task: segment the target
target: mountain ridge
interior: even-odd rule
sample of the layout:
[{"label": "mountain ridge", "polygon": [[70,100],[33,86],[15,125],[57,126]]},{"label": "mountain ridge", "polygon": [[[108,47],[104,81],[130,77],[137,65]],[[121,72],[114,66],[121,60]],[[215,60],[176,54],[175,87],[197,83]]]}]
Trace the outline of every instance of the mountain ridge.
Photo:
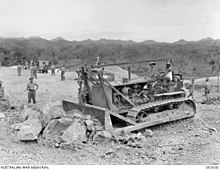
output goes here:
[{"label": "mountain ridge", "polygon": [[[0,48],[4,51],[10,51],[6,53],[0,51],[0,59],[1,65],[7,66],[11,65],[15,65],[20,62],[43,59],[54,63],[65,64],[74,64],[75,60],[80,60],[86,63],[91,64],[95,62],[97,56],[100,56],[100,62],[111,63],[134,61],[141,60],[173,58],[176,68],[181,68],[182,72],[186,69],[190,70],[194,67],[194,70],[202,65],[209,67],[209,63],[218,59],[220,55],[220,39],[215,40],[209,37],[195,41],[189,41],[182,39],[171,43],[163,42],[159,42],[152,40],[148,40],[140,42],[136,42],[131,40],[124,40],[104,39],[94,40],[90,39],[79,41],[74,40],[68,41],[61,37],[49,40],[40,37],[18,38],[4,38],[0,37]],[[143,70],[148,68],[137,67],[136,70]],[[205,70],[198,70],[198,74],[203,72]]]}]

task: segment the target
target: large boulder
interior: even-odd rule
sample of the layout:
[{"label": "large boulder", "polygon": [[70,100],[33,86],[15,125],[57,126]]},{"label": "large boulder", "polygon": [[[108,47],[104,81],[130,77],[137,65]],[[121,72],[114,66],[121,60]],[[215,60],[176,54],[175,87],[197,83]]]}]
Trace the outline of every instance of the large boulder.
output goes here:
[{"label": "large boulder", "polygon": [[28,118],[28,120],[37,119],[39,119],[42,123],[42,113],[39,111],[33,110],[35,111],[31,112]]},{"label": "large boulder", "polygon": [[46,113],[48,114],[44,114],[43,112],[43,127],[46,127],[51,120],[56,119],[63,117],[66,117],[66,112],[61,108],[57,106],[52,106],[48,112]]},{"label": "large boulder", "polygon": [[19,118],[20,122],[23,122],[27,120],[28,119],[37,119],[41,120],[42,115],[40,111],[36,108],[32,108],[32,106],[29,106],[25,105],[22,112],[20,113]]},{"label": "large boulder", "polygon": [[31,108],[27,108],[25,107],[23,111],[21,113],[19,117],[20,122],[23,122],[28,119],[29,114],[34,110]]},{"label": "large boulder", "polygon": [[53,139],[58,136],[61,136],[63,133],[71,124],[73,122],[72,119],[66,118],[59,118],[61,119],[57,119],[51,120],[44,130],[43,133],[43,137],[49,139]]},{"label": "large boulder", "polygon": [[27,120],[21,124],[20,123],[18,129],[20,129],[19,133],[18,131],[18,136],[19,140],[24,141],[30,141],[35,140],[39,137],[38,136],[42,129],[42,125],[39,119],[31,119]]},{"label": "large boulder", "polygon": [[86,132],[86,128],[84,124],[85,123],[79,122],[81,121],[74,120],[70,126],[65,130],[61,137],[65,143],[66,142],[67,144],[74,143],[80,143],[84,141],[87,141]]},{"label": "large boulder", "polygon": [[53,102],[51,101],[47,103],[42,109],[43,115],[47,115],[49,111],[51,108],[51,107],[56,106],[61,106],[61,103],[59,101]]},{"label": "large boulder", "polygon": [[27,105],[23,105],[21,108],[22,111],[21,112],[19,116],[19,121],[22,122],[28,119],[29,113],[32,109],[30,107],[29,109]]}]

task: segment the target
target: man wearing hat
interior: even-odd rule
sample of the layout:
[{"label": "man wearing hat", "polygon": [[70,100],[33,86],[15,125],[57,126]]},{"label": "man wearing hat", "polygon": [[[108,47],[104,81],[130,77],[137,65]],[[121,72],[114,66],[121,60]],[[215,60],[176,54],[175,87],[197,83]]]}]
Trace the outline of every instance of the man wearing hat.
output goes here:
[{"label": "man wearing hat", "polygon": [[156,69],[156,67],[155,64],[156,66],[155,62],[150,62],[151,71],[150,75],[151,79],[154,79],[155,78],[157,74]]},{"label": "man wearing hat", "polygon": [[30,82],[27,84],[27,88],[25,88],[29,91],[28,94],[28,103],[31,103],[31,100],[33,100],[33,103],[36,104],[36,92],[39,87],[39,85],[33,82],[33,77],[29,78]]}]

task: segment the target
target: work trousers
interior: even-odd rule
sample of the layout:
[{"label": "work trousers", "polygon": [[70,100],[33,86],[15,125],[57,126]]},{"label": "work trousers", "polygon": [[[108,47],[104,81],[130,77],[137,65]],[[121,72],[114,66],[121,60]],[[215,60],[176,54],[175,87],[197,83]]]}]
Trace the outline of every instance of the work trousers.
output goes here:
[{"label": "work trousers", "polygon": [[33,77],[36,78],[37,78],[37,70],[34,70],[33,73]]},{"label": "work trousers", "polygon": [[36,104],[36,91],[29,91],[28,94],[28,103],[31,103],[31,100],[33,100],[33,103]]},{"label": "work trousers", "polygon": [[34,78],[34,73],[32,69],[30,72],[30,77],[33,78]]}]

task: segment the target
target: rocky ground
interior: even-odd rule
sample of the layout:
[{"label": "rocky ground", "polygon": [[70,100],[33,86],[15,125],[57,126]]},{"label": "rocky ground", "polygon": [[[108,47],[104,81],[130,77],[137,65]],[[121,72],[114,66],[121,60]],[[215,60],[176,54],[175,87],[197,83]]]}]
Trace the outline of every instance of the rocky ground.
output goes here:
[{"label": "rocky ground", "polygon": [[[7,68],[0,68],[0,80],[2,80],[6,93],[12,104],[13,110],[1,113],[0,118],[0,164],[10,164],[59,165],[94,164],[122,164],[169,165],[175,165],[179,164],[186,165],[205,165],[210,164],[215,165],[220,163],[220,138],[219,134],[220,128],[220,101],[218,97],[220,95],[214,88],[210,95],[212,99],[209,104],[200,104],[204,98],[202,89],[196,89],[195,96],[195,100],[197,107],[197,113],[194,118],[151,128],[153,135],[145,136],[143,140],[142,135],[131,138],[132,143],[129,143],[130,138],[128,137],[125,142],[113,140],[109,141],[95,142],[88,141],[75,145],[63,145],[54,143],[52,144],[43,138],[39,138],[35,141],[23,142],[19,140],[18,132],[15,128],[15,124],[19,123],[23,107],[20,107],[27,104],[27,91],[25,91],[29,76],[29,71],[23,70],[21,77],[18,77],[16,70]],[[73,81],[76,77],[76,73],[66,73],[66,81],[60,81],[60,74],[53,77],[48,74],[39,74],[35,81],[40,87],[37,93],[37,108],[44,109],[48,102],[60,102],[65,98],[77,100],[77,83]],[[210,126],[214,130],[209,130]]]}]

